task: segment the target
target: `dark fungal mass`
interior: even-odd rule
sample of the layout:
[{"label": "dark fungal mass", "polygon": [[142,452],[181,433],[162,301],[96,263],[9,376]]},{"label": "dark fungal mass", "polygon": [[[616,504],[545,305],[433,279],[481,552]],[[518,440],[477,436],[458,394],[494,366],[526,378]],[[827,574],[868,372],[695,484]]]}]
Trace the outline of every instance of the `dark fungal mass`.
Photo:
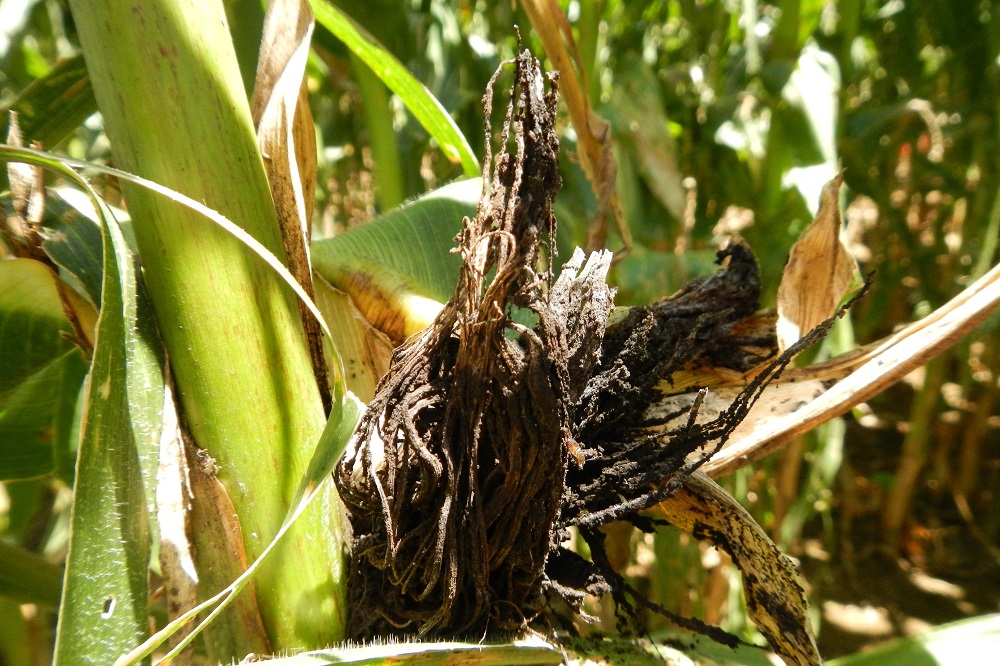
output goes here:
[{"label": "dark fungal mass", "polygon": [[[552,262],[556,236],[552,204],[559,187],[555,76],[544,77],[536,60],[525,50],[514,59],[510,98],[495,160],[488,142],[484,170],[489,174],[475,219],[466,219],[457,240],[463,264],[455,293],[431,327],[398,349],[334,475],[353,527],[349,631],[354,638],[396,635],[481,637],[524,627],[557,596],[577,610],[586,593],[611,593],[623,611],[648,606],[608,565],[598,527],[613,520],[627,520],[645,530],[653,523],[640,513],[680,489],[690,474],[725,442],[767,384],[801,346],[772,361],[716,420],[695,424],[696,405],[686,426],[667,432],[653,432],[643,417],[662,380],[698,361],[742,371],[762,361],[741,346],[773,348],[773,338],[745,340],[746,321],[758,309],[759,273],[750,249],[738,240],[719,253],[720,272],[692,281],[673,297],[632,312],[609,327],[614,291],[606,283],[611,253],[575,254],[556,275]],[[591,561],[560,547],[570,526],[578,527],[591,546]],[[676,616],[675,621],[730,643],[722,632]],[[518,324],[510,314],[517,309],[533,312],[533,326]],[[497,72],[483,101],[489,120]]]},{"label": "dark fungal mass", "polygon": [[[349,511],[353,532],[350,632],[357,637],[391,634],[480,635],[487,631],[517,629],[538,606],[553,525],[559,515],[574,408],[595,363],[606,319],[612,307],[612,291],[604,282],[611,255],[600,252],[584,266],[581,255],[554,280],[551,270],[538,273],[539,248],[554,241],[553,199],[559,187],[555,79],[544,79],[537,62],[525,51],[514,60],[514,78],[499,146],[514,148],[486,158],[486,171],[493,167],[493,178],[486,186],[475,218],[466,221],[458,239],[463,264],[455,294],[431,327],[411,344],[397,351],[336,473],[336,482]],[[531,330],[511,320],[511,308],[530,309],[538,320]],[[489,119],[492,100],[489,91],[484,101]]]}]

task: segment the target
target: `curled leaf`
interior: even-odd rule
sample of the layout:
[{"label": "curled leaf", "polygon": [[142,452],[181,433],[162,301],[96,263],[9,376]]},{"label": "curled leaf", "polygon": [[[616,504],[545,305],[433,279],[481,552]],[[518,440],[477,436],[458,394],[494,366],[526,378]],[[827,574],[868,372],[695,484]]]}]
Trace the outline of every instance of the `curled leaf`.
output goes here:
[{"label": "curled leaf", "polygon": [[783,351],[836,312],[839,304],[849,290],[855,274],[855,262],[840,240],[841,218],[839,210],[839,191],[844,176],[840,174],[824,188],[817,217],[806,229],[792,248],[782,276],[777,298],[778,320],[777,327],[779,351]]},{"label": "curled leaf", "polygon": [[774,451],[798,436],[837,416],[844,414],[856,405],[883,391],[951,346],[1000,307],[1000,266],[996,266],[947,303],[923,319],[912,323],[893,335],[810,370],[834,374],[837,381],[819,396],[807,402],[785,416],[757,423],[747,435],[707,463],[703,469],[713,476],[721,476],[732,472]]}]

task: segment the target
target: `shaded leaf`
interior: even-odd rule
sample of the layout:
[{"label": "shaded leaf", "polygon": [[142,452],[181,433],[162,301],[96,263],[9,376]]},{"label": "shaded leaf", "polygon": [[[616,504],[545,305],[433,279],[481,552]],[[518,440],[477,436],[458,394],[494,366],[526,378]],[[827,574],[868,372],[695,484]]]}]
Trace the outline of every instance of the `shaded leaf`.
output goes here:
[{"label": "shaded leaf", "polygon": [[0,570],[0,596],[22,603],[39,604],[54,607],[59,604],[62,579],[62,569],[40,556],[0,540],[0,560],[4,563]]},{"label": "shaded leaf", "polygon": [[676,158],[676,149],[668,128],[668,121],[658,94],[659,84],[647,65],[639,57],[631,57],[618,68],[615,82],[616,90],[608,102],[611,120],[616,132],[631,144],[633,158],[638,164],[641,173],[650,190],[677,222],[683,220],[687,194]]},{"label": "shaded leaf", "polygon": [[101,233],[99,225],[73,204],[63,200],[61,196],[48,196],[46,214],[43,222],[46,232],[46,237],[42,244],[42,248],[50,260],[75,278],[79,284],[79,290],[96,309],[101,306],[101,290],[103,255]]},{"label": "shaded leaf", "polygon": [[93,308],[61,283],[50,267],[31,259],[15,259],[0,262],[0,348],[4,351],[0,359],[0,480],[20,479],[43,475],[55,471],[70,456],[73,419],[87,365],[82,353],[71,341],[75,331],[67,318],[62,297],[73,298],[78,311],[89,311],[89,319],[94,320]]},{"label": "shaded leaf", "polygon": [[0,111],[0,116],[7,116],[7,109],[17,112],[23,134],[29,142],[37,142],[50,148],[55,147],[71,134],[89,116],[98,110],[83,55],[79,54],[60,61],[44,76],[33,81],[7,108]]},{"label": "shaded leaf", "polygon": [[320,278],[315,281],[316,293],[316,303],[326,319],[339,324],[332,329],[334,346],[344,368],[344,384],[363,402],[368,403],[374,395],[378,382],[387,371],[392,353],[396,344],[383,333],[367,322],[348,295]]}]

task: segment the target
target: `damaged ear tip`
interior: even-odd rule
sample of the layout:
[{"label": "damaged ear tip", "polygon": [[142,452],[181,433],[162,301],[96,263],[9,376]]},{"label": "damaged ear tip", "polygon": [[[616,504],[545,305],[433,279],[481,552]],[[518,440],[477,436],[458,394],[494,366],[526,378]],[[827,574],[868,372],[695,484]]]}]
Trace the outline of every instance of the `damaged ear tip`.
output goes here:
[{"label": "damaged ear tip", "polygon": [[[554,241],[553,203],[559,184],[554,86],[546,96],[534,94],[546,85],[538,63],[526,49],[516,57],[513,91],[496,161],[486,160],[488,178],[474,219],[467,218],[458,237],[462,267],[454,295],[424,334],[396,352],[334,477],[346,505],[352,529],[349,634],[355,638],[408,635],[465,636],[515,630],[546,609],[546,598],[580,599],[591,591],[610,592],[625,614],[636,610],[635,593],[610,567],[599,527],[616,519],[642,524],[640,513],[679,491],[745,418],[772,373],[755,379],[713,420],[702,407],[703,393],[683,416],[687,425],[654,434],[648,413],[660,383],[693,364],[718,360],[718,367],[744,373],[755,358],[732,350],[733,328],[758,309],[759,267],[745,242],[736,235],[718,255],[730,263],[712,275],[692,280],[674,297],[632,310],[609,326],[615,296],[606,279],[614,254],[604,249],[587,255],[579,248],[554,279],[538,279],[540,240]],[[589,543],[592,562],[562,550],[560,537],[575,526]],[[537,318],[532,326],[512,320],[514,309],[533,311]],[[487,111],[487,156],[492,135]]]}]

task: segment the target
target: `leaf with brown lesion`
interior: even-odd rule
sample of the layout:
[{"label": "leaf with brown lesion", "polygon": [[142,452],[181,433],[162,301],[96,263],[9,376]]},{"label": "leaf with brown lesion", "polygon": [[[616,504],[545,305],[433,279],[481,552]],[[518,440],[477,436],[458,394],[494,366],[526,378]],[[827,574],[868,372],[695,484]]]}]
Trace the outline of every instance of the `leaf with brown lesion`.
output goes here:
[{"label": "leaf with brown lesion", "polygon": [[669,522],[700,539],[706,539],[727,552],[741,571],[749,616],[774,649],[787,663],[797,666],[810,666],[821,662],[809,616],[807,603],[797,570],[791,560],[782,553],[750,515],[735,499],[702,472],[694,472],[678,492],[656,505]]},{"label": "leaf with brown lesion", "polygon": [[[306,0],[270,0],[266,14],[251,109],[257,136],[282,234],[287,264],[291,273],[311,298],[314,294],[309,248],[311,225],[317,180],[317,149],[313,119],[309,105],[305,71],[314,25],[313,15]],[[319,324],[300,301],[299,308],[306,334],[314,370],[326,410],[331,409],[331,401],[324,345]]]}]

